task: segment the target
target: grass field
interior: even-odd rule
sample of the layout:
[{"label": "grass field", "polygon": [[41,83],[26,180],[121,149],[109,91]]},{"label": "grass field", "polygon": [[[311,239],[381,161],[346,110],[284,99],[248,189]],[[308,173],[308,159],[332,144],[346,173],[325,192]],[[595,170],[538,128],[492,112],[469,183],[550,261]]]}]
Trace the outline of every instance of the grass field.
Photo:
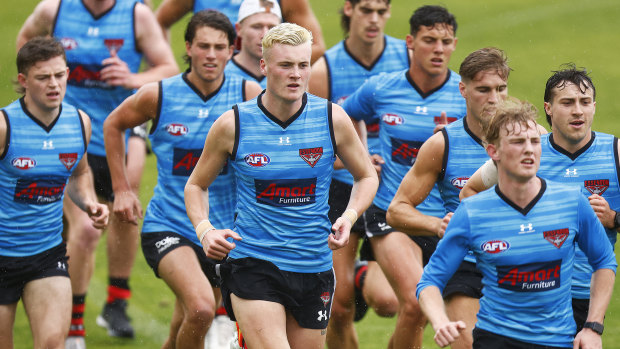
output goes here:
[{"label": "grass field", "polygon": [[[572,62],[590,69],[597,88],[598,108],[594,125],[595,130],[620,135],[620,123],[613,119],[620,114],[620,99],[612,96],[618,91],[617,82],[620,78],[620,66],[616,63],[620,54],[620,47],[617,42],[620,31],[620,3],[616,0],[599,0],[588,2],[573,0],[507,0],[499,1],[477,0],[444,0],[440,2],[456,15],[459,26],[457,33],[459,41],[450,66],[456,71],[462,59],[473,50],[487,46],[498,46],[506,51],[513,69],[510,79],[510,95],[529,100],[541,109],[544,84],[551,71],[558,68],[561,63]],[[95,325],[95,317],[100,311],[106,295],[105,252],[102,243],[98,252],[97,268],[88,295],[85,323],[88,333],[88,348],[159,348],[167,335],[169,321],[175,299],[163,282],[155,278],[139,252],[131,282],[134,296],[131,301],[129,311],[137,332],[137,338],[132,341],[109,339],[103,330]],[[17,98],[11,83],[15,78],[15,38],[21,25],[38,0],[23,0],[18,2],[6,2],[0,16],[0,105],[4,106]],[[385,348],[394,324],[394,319],[381,319],[370,313],[358,326],[361,348]],[[344,0],[312,0],[311,4],[321,23],[328,48],[342,38],[337,11]],[[403,39],[409,30],[408,20],[414,9],[423,3],[406,0],[392,0],[392,16],[387,27],[387,33]],[[620,290],[618,286],[607,313],[604,348],[620,348]],[[15,349],[32,348],[28,324],[21,307],[15,325]],[[152,156],[148,159],[140,198],[145,206],[151,196],[156,179],[155,160]],[[181,63],[183,22],[174,27],[172,35],[175,53]],[[431,331],[427,328],[424,345],[428,348],[435,348]]]}]

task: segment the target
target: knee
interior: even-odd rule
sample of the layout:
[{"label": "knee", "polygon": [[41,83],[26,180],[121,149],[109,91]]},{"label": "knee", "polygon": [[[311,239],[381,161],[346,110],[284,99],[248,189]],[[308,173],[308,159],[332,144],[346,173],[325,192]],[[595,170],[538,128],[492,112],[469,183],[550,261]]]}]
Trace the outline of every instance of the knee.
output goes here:
[{"label": "knee", "polygon": [[215,314],[215,310],[213,302],[207,302],[199,302],[195,303],[188,308],[185,314],[184,318],[184,322],[192,325],[192,327],[204,327],[206,331],[206,329],[212,322],[214,318]]},{"label": "knee", "polygon": [[394,293],[381,293],[377,294],[369,295],[367,299],[369,306],[372,307],[376,314],[382,317],[393,317],[398,311],[399,304],[397,298]]},{"label": "knee", "polygon": [[81,250],[86,251],[94,251],[96,248],[98,243],[101,236],[101,230],[94,228],[90,221],[81,221],[69,226],[69,233],[68,242]]},{"label": "knee", "polygon": [[337,302],[335,298],[331,306],[330,320],[330,324],[337,326],[341,326],[345,324],[353,322],[354,314],[354,307],[353,302]]},{"label": "knee", "polygon": [[414,295],[413,297],[408,297],[400,306],[400,311],[399,316],[403,317],[407,317],[411,322],[416,323],[422,323],[426,322],[426,319],[417,300]]},{"label": "knee", "polygon": [[[59,329],[52,333],[48,333],[42,338],[40,342],[41,344],[40,348],[63,348],[64,346],[65,337],[66,333]],[[34,342],[37,342],[36,338]]]}]

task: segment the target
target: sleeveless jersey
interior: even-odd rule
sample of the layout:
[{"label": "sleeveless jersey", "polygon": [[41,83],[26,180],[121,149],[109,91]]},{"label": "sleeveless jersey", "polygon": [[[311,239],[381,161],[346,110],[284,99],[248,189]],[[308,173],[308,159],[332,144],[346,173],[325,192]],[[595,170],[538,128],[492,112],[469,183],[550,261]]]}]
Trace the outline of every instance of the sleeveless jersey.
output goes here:
[{"label": "sleeveless jersey", "polygon": [[208,9],[212,9],[217,10],[221,12],[227,16],[233,25],[237,22],[239,8],[243,0],[194,0],[193,12],[195,13],[201,10]]},{"label": "sleeveless jersey", "polygon": [[0,200],[4,206],[0,213],[0,256],[21,257],[35,255],[62,243],[63,222],[62,224],[64,190],[69,177],[86,150],[86,139],[82,120],[76,108],[66,103],[61,104],[59,116],[47,127],[27,111],[23,98],[10,104],[1,112],[7,123],[7,136],[4,153],[0,159]]},{"label": "sleeveless jersey", "polygon": [[[442,131],[445,142],[442,170],[437,182],[438,189],[445,208],[446,212],[454,212],[460,203],[459,196],[460,190],[462,189],[469,178],[488,158],[486,151],[482,143],[482,140],[473,134],[468,127],[466,118],[462,118],[446,126]],[[475,258],[470,252],[465,258],[466,261],[475,263]]]},{"label": "sleeveless jersey", "polygon": [[98,17],[94,17],[85,7],[81,0],[61,0],[53,30],[53,34],[63,45],[66,52],[67,64],[70,70],[65,101],[83,110],[90,116],[92,124],[92,134],[88,152],[100,156],[105,156],[105,151],[103,139],[103,123],[111,111],[130,95],[134,92],[122,87],[113,87],[100,79],[100,72],[103,67],[101,62],[105,59],[110,57],[112,51],[116,52],[119,58],[126,62],[132,74],[138,72],[142,56],[137,50],[134,28],[135,24],[134,11],[137,1],[131,0],[117,0],[114,6],[107,12]]},{"label": "sleeveless jersey", "polygon": [[616,269],[615,257],[604,230],[587,200],[576,188],[560,183],[542,180],[542,186],[538,195],[523,209],[512,202],[496,187],[478,194],[461,202],[451,220],[445,235],[425,268],[416,293],[431,285],[442,289],[469,249],[476,255],[477,267],[483,275],[483,296],[480,301],[476,327],[504,336],[539,345],[559,347],[571,347],[576,328],[573,318],[570,292],[576,244],[585,251],[595,269]]},{"label": "sleeveless jersey", "polygon": [[264,89],[266,88],[266,84],[267,80],[265,76],[258,77],[254,75],[234,61],[234,59],[230,59],[227,64],[224,71],[228,75],[236,75],[240,76],[249,81],[255,81]]},{"label": "sleeveless jersey", "polygon": [[[348,50],[344,40],[340,42],[325,52],[324,57],[327,66],[328,82],[328,99],[333,102],[342,105],[344,100],[372,76],[385,72],[390,72],[403,70],[409,67],[409,59],[408,50],[405,41],[384,35],[384,50],[370,66],[365,66],[354,57]],[[372,154],[378,153],[379,147],[379,119],[367,123],[368,150]],[[334,179],[352,185],[353,177],[346,169],[334,170]]]},{"label": "sleeveless jersey", "polygon": [[[553,133],[541,136],[542,148],[541,163],[538,175],[544,178],[564,183],[572,184],[578,187],[586,198],[593,194],[598,194],[607,200],[611,209],[620,212],[620,188],[618,177],[617,139],[612,135],[596,132],[592,132],[591,141],[575,154],[570,154],[553,142]],[[590,285],[592,270],[587,258],[581,250],[577,249],[572,291],[573,299],[590,299]],[[616,242],[616,231],[612,229],[606,229],[607,235],[612,245]]]},{"label": "sleeveless jersey", "polygon": [[[187,79],[188,72],[160,81],[160,107],[149,136],[153,151],[157,158],[157,184],[147,209],[142,230],[146,233],[167,231],[174,232],[187,238],[199,245],[194,229],[187,215],[184,200],[184,187],[202,152],[206,137],[212,125],[221,115],[235,104],[244,100],[243,90],[244,80],[237,76],[225,76],[222,84],[219,89],[207,96],[202,95],[198,89]],[[208,188],[209,200],[209,219],[217,229],[231,229],[233,225],[236,194],[234,177],[227,163],[220,174]]]},{"label": "sleeveless jersey", "polygon": [[[440,119],[441,112],[445,111],[451,121],[464,117],[466,113],[465,101],[459,91],[460,76],[450,70],[445,82],[435,90],[422,94],[411,78],[407,70],[372,77],[344,102],[343,107],[350,116],[358,120],[371,120],[379,117],[381,121],[379,131],[380,149],[379,153],[386,163],[382,166],[380,185],[373,203],[383,210],[387,209],[405,175],[415,162],[419,148],[432,134],[433,130]],[[416,207],[421,213],[442,218],[446,213],[436,185],[425,201]]]},{"label": "sleeveless jersey", "polygon": [[252,257],[270,261],[282,270],[303,273],[323,272],[332,268],[332,255],[326,240],[332,228],[328,216],[328,195],[336,152],[331,116],[331,103],[321,98],[304,93],[302,108],[285,122],[281,122],[264,107],[261,94],[257,98],[234,107],[238,135],[232,156],[238,190],[237,213],[234,230],[241,235],[243,240],[235,242],[236,246],[228,255],[233,258]]}]

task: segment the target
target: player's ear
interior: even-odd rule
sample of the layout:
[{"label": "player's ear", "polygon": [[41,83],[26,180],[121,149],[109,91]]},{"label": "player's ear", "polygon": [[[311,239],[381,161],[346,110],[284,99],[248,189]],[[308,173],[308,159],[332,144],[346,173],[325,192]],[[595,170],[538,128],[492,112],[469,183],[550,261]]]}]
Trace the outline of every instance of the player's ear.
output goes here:
[{"label": "player's ear", "polygon": [[409,49],[413,51],[414,51],[414,39],[413,35],[409,34],[406,37],[406,44],[408,48]]},{"label": "player's ear", "polygon": [[17,77],[17,80],[20,85],[25,89],[26,89],[27,81],[26,82],[27,78],[26,75],[22,73],[19,73]]},{"label": "player's ear", "polygon": [[497,148],[494,144],[490,143],[488,145],[487,143],[486,149],[487,153],[491,159],[495,161],[499,160],[498,154],[497,152]]}]

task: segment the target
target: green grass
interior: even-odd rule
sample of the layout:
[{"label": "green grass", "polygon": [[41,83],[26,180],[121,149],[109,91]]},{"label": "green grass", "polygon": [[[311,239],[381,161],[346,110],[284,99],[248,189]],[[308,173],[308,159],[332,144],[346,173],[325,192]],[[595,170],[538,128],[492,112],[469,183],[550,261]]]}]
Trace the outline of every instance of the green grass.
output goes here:
[{"label": "green grass", "polygon": [[[457,70],[462,59],[473,50],[487,46],[498,46],[506,51],[513,69],[510,79],[510,95],[529,100],[542,110],[542,96],[545,82],[551,71],[558,68],[561,63],[572,62],[590,69],[598,91],[598,106],[594,129],[620,135],[620,123],[614,120],[620,112],[620,99],[613,96],[617,91],[617,82],[620,77],[620,66],[617,62],[620,51],[617,41],[620,30],[620,6],[616,0],[600,0],[589,2],[573,0],[506,0],[502,1],[472,0],[465,1],[441,0],[456,16],[459,24],[457,34],[459,41],[451,63],[452,69]],[[131,282],[134,296],[131,301],[129,311],[137,331],[137,338],[131,342],[108,338],[104,330],[96,326],[95,319],[106,297],[106,281],[104,244],[99,244],[97,266],[88,295],[85,321],[88,333],[88,349],[105,348],[159,348],[168,334],[168,325],[175,298],[164,283],[155,277],[139,253]],[[38,1],[24,0],[17,3],[8,1],[0,14],[0,105],[5,106],[16,98],[11,81],[15,79],[15,38],[21,25]],[[381,319],[371,313],[357,326],[362,348],[386,348],[395,319]],[[312,6],[321,23],[328,48],[342,38],[337,11],[343,1],[312,0]],[[408,19],[415,8],[424,3],[407,0],[392,0],[392,16],[387,27],[387,34],[403,38],[409,30]],[[603,337],[605,348],[620,348],[620,316],[620,290],[617,286],[606,317],[606,331]],[[15,325],[15,349],[32,348],[28,323],[20,305]],[[144,206],[149,200],[156,178],[154,157],[148,157],[141,197]],[[180,66],[183,51],[182,32],[185,20],[172,30],[173,47]],[[432,340],[432,331],[427,327],[424,345],[428,348],[436,348]]]}]

